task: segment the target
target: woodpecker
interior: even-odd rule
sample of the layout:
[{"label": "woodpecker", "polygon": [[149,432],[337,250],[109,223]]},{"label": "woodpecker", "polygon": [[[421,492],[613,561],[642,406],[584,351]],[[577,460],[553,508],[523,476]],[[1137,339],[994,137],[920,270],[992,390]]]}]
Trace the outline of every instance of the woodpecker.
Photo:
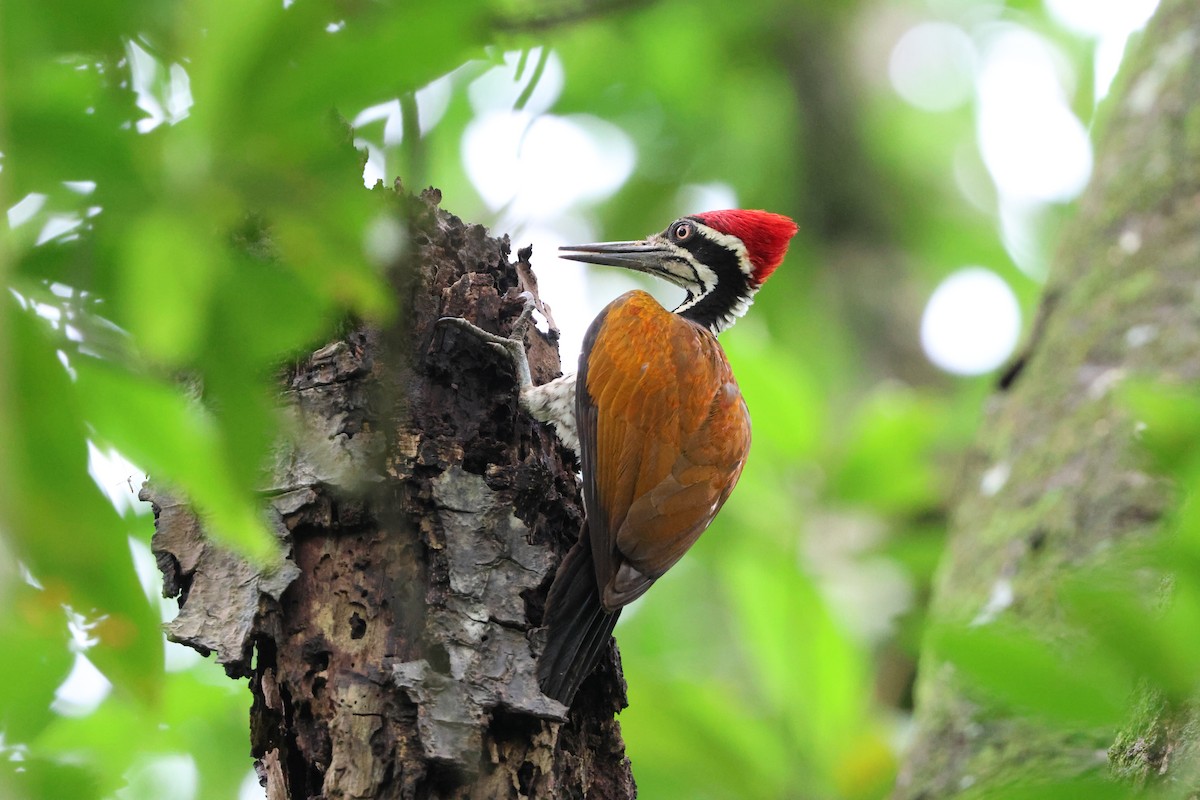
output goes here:
[{"label": "woodpecker", "polygon": [[445,319],[487,340],[514,360],[520,386],[520,405],[538,420],[553,424],[563,442],[579,454],[586,517],[578,540],[561,563],[550,590],[545,610],[546,645],[537,668],[541,691],[567,705],[602,655],[622,608],[640,596],[686,552],[717,515],[740,476],[750,446],[750,417],[729,363],[716,337],[746,312],[759,288],[780,264],[798,227],[789,217],[758,210],[722,210],[683,217],[643,240],[560,247],[564,259],[626,268],[650,274],[683,288],[687,296],[670,312],[643,290],[628,291],[603,309],[587,330],[577,372],[538,386],[532,384],[522,338],[533,306],[528,303],[508,339],[488,333],[458,318]]}]

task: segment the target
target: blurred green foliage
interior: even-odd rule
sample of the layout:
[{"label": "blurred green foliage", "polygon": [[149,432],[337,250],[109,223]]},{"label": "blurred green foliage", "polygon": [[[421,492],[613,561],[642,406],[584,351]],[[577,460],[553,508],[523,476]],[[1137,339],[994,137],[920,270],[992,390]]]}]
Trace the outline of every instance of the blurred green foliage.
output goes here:
[{"label": "blurred green foliage", "polygon": [[[165,670],[159,604],[144,591],[133,564],[152,532],[147,515],[117,512],[89,472],[88,446],[115,450],[192,498],[216,537],[257,557],[269,557],[272,544],[256,513],[255,491],[275,430],[273,369],[348,312],[380,321],[393,312],[374,238],[388,211],[362,186],[362,159],[348,144],[344,122],[368,106],[400,99],[404,132],[382,145],[384,163],[410,187],[436,183],[454,213],[484,222],[504,215],[483,203],[462,166],[462,135],[476,114],[467,97],[469,82],[520,50],[515,107],[529,105],[553,50],[566,76],[553,113],[594,115],[621,127],[638,151],[634,172],[614,196],[581,211],[610,238],[632,238],[670,219],[686,186],[726,182],[744,205],[792,213],[803,225],[788,262],[725,343],[755,417],[755,451],[739,488],[709,535],[619,627],[632,705],[621,718],[641,792],[649,798],[883,797],[894,778],[921,615],[941,541],[945,503],[990,382],[944,377],[921,358],[915,323],[938,279],[963,264],[985,263],[1009,281],[1028,315],[1040,286],[1007,256],[991,212],[966,204],[952,178],[964,153],[979,171],[970,103],[936,115],[906,106],[888,87],[872,45],[931,15],[927,3],[794,1],[617,3],[584,14],[576,4],[458,0],[454,3],[59,0],[52,12],[35,0],[9,0],[0,10],[0,206],[11,210],[0,244],[0,413],[0,636],[0,795],[35,798],[163,797],[157,765],[195,764],[189,797],[234,797],[249,770],[246,692],[205,661]],[[944,640],[1003,701],[1061,720],[1114,725],[1129,678],[1150,666],[1167,689],[1184,692],[1199,656],[1189,641],[1174,642],[1173,660],[1143,665],[1091,654],[1084,688],[1030,639],[977,632]],[[1072,102],[1090,114],[1090,44],[1058,29],[1036,2],[987,3],[995,23],[1029,25],[1054,39],[1083,79]],[[1094,631],[1093,651],[1111,654],[1120,638],[1136,634],[1157,648],[1196,611],[1179,602],[1152,630],[1129,598]],[[1195,482],[1193,414],[1167,402],[1150,429],[1168,466]],[[114,685],[94,711],[51,706],[79,651]],[[451,72],[449,100],[440,121],[420,136],[412,92]],[[1186,565],[1196,565],[1200,511],[1185,503],[1177,521]],[[937,3],[941,18],[966,24],[978,16],[978,3]],[[1044,676],[1034,687],[995,667],[999,658]],[[1107,601],[1079,589],[1080,614]],[[1180,598],[1200,591],[1181,577]],[[203,384],[203,406],[185,387]],[[356,134],[381,138],[368,123]]]}]

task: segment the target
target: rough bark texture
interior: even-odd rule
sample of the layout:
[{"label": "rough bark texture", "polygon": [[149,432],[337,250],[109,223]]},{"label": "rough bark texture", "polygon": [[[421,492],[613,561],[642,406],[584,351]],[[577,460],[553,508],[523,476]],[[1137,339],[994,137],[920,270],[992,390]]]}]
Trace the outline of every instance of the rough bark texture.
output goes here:
[{"label": "rough bark texture", "polygon": [[[312,798],[630,798],[635,792],[614,712],[624,706],[624,686],[614,657],[584,686],[571,713],[539,692],[533,673],[543,602],[559,557],[577,536],[582,514],[573,460],[551,432],[518,410],[512,370],[505,360],[471,336],[434,323],[441,316],[464,316],[488,330],[505,332],[523,305],[517,294],[530,287],[531,273],[509,262],[509,244],[436,208],[438,197],[431,189],[420,199],[385,197],[407,234],[407,253],[394,270],[401,320],[386,330],[358,328],[317,351],[286,374],[283,394],[292,419],[293,443],[280,448],[267,509],[289,558],[279,567],[261,572],[208,542],[188,508],[151,487],[156,516],[155,546],[168,596],[179,596],[180,614],[168,627],[171,638],[217,657],[231,676],[250,676],[252,747],[269,800]],[[559,372],[553,337],[530,331],[528,338],[534,380],[541,383]]]},{"label": "rough bark texture", "polygon": [[[1064,577],[1113,551],[1112,545],[1152,535],[1170,496],[1162,481],[1145,474],[1134,441],[1134,422],[1112,391],[1124,381],[1136,377],[1172,383],[1200,380],[1200,20],[1200,5],[1186,0],[1167,0],[1132,51],[1124,73],[1105,109],[1093,180],[1062,242],[1030,351],[991,406],[954,512],[950,548],[938,578],[931,615],[943,621],[1007,619],[1035,628],[1051,638],[1065,634],[1059,600]],[[893,796],[926,799],[952,796],[971,786],[994,786],[1024,775],[1053,779],[1103,767],[1106,748],[1113,744],[1082,733],[1065,734],[995,708],[966,688],[953,666],[929,652],[923,654],[917,698],[917,735]],[[1109,752],[1119,774],[1150,774],[1167,767],[1162,754],[1176,752],[1171,769],[1195,769],[1196,725],[1192,712],[1167,713],[1150,700],[1144,719]]]}]

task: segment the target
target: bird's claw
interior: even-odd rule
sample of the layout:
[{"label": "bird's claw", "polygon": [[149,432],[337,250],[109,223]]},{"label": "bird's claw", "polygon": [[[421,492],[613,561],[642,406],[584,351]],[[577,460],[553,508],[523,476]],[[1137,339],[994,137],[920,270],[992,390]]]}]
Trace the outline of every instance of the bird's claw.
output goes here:
[{"label": "bird's claw", "polygon": [[520,296],[525,303],[521,313],[514,322],[509,337],[501,336],[487,331],[460,317],[442,317],[437,320],[437,324],[449,324],[469,332],[512,360],[516,368],[518,380],[522,388],[533,385],[531,377],[524,342],[525,333],[536,305],[532,293],[522,292]]},{"label": "bird's claw", "polygon": [[436,324],[450,324],[472,333],[479,338],[508,350],[511,342],[519,342],[523,344],[524,335],[532,318],[532,314],[535,309],[535,299],[530,292],[526,291],[517,296],[523,300],[523,308],[520,314],[513,323],[511,333],[506,337],[489,332],[460,317],[443,316],[438,319]]},{"label": "bird's claw", "polygon": [[498,342],[490,342],[489,345],[499,352],[509,357],[514,359],[518,358],[517,351],[519,350],[523,351],[523,344],[521,340],[508,338],[510,339],[503,339]]},{"label": "bird's claw", "polygon": [[503,347],[510,339],[489,332],[460,317],[447,317],[438,318],[437,324],[452,325],[468,332],[481,339],[494,345]]}]

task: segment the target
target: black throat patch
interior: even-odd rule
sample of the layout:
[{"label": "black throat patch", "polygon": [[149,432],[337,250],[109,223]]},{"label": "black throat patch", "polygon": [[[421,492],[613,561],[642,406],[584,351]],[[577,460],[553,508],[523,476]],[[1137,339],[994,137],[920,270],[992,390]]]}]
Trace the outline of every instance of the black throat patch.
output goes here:
[{"label": "black throat patch", "polygon": [[[679,312],[682,317],[715,332],[728,326],[736,316],[735,310],[745,306],[753,292],[748,277],[742,270],[738,253],[704,235],[703,229],[698,229],[697,234],[678,245],[690,252],[697,261],[710,268],[716,277],[716,283],[696,299],[689,297],[683,309]],[[699,219],[690,218],[699,225],[704,225]]]}]

